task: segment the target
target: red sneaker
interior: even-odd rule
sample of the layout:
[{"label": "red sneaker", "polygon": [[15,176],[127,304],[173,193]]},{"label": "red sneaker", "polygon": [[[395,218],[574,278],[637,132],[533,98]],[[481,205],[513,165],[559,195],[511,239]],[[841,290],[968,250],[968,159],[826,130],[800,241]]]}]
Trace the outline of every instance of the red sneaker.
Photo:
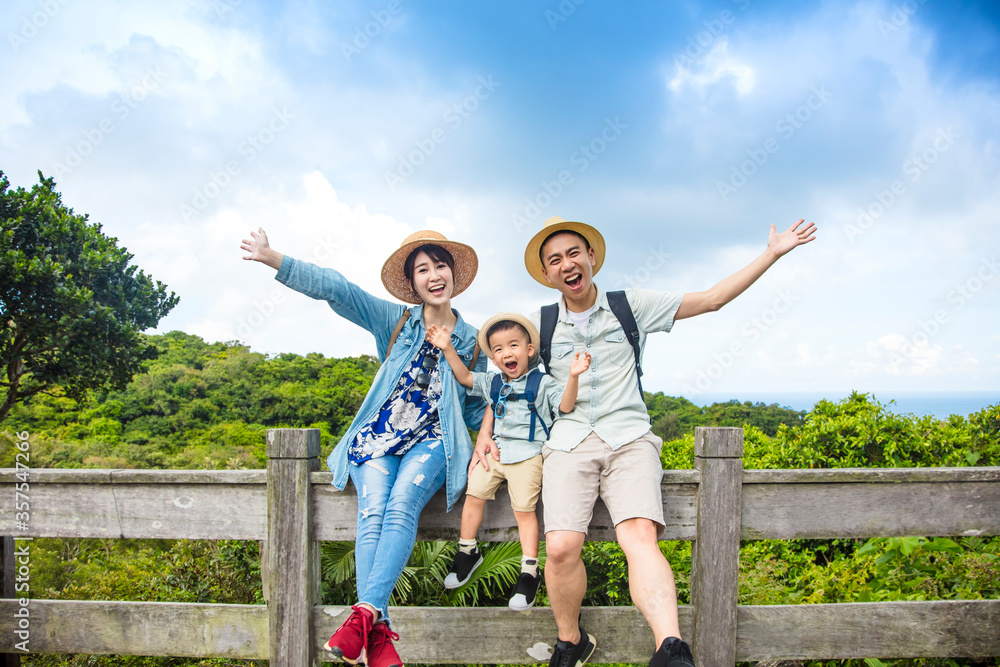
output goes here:
[{"label": "red sneaker", "polygon": [[352,665],[357,664],[362,657],[368,643],[375,615],[370,611],[358,606],[352,606],[352,613],[347,619],[325,644],[324,649],[330,652],[336,658]]},{"label": "red sneaker", "polygon": [[368,642],[367,663],[368,667],[404,667],[403,662],[399,656],[392,642],[399,639],[398,635],[390,630],[385,622],[375,624],[368,636]]}]

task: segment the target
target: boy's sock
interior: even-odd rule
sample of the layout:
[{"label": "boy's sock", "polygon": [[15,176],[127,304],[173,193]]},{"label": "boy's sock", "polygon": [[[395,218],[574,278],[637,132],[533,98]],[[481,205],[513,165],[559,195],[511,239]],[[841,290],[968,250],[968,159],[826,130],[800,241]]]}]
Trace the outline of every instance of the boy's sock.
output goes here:
[{"label": "boy's sock", "polygon": [[476,539],[461,539],[458,541],[459,551],[466,554],[471,554],[476,547],[477,543]]},{"label": "boy's sock", "polygon": [[537,557],[532,557],[522,556],[521,563],[521,572],[529,574],[536,577],[538,576],[538,561]]}]

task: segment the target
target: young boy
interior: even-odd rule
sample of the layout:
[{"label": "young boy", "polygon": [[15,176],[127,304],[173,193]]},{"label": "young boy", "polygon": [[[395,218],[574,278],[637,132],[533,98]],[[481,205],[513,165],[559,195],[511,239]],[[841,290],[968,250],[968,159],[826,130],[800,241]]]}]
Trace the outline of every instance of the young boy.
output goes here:
[{"label": "young boy", "polygon": [[[591,355],[577,353],[571,365],[565,389],[548,374],[541,374],[534,400],[535,414],[531,414],[525,393],[529,385],[529,374],[542,372],[534,369],[539,338],[537,328],[524,316],[501,312],[488,320],[480,331],[479,343],[502,372],[470,372],[451,345],[450,331],[433,326],[428,328],[427,339],[442,351],[457,381],[470,390],[470,395],[486,397],[490,401],[495,417],[493,436],[500,450],[500,461],[487,469],[478,464],[470,474],[460,531],[459,551],[443,585],[451,590],[465,584],[483,561],[476,544],[476,536],[483,517],[486,500],[494,500],[497,487],[506,479],[522,550],[522,568],[508,605],[515,611],[525,611],[533,606],[540,581],[538,562],[539,528],[535,509],[541,486],[542,466],[541,448],[555,419],[573,410],[577,399],[579,376],[589,368]],[[494,378],[499,375],[501,380],[494,396]]]}]

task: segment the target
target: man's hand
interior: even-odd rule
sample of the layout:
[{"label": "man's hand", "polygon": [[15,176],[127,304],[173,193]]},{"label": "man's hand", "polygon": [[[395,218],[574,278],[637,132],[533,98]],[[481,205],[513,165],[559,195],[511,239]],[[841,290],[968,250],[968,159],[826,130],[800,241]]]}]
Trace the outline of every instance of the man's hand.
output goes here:
[{"label": "man's hand", "polygon": [[799,226],[806,222],[801,219],[786,231],[778,234],[775,225],[771,225],[768,240],[768,248],[774,254],[775,258],[779,258],[799,245],[815,240],[814,234],[816,230],[815,223],[810,222],[803,229],[799,230]]}]

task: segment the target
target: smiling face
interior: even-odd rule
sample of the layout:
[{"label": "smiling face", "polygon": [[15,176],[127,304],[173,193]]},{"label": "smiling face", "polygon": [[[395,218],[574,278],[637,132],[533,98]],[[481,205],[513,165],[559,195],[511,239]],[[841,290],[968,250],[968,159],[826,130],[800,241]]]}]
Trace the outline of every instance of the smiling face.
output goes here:
[{"label": "smiling face", "polygon": [[594,268],[596,264],[596,255],[593,248],[589,248],[585,240],[579,235],[573,232],[558,232],[547,239],[541,246],[540,255],[543,273],[550,284],[562,293],[570,310],[577,312],[588,309],[596,300],[596,290],[592,281]]},{"label": "smiling face", "polygon": [[429,251],[419,250],[411,255],[407,262],[407,277],[410,281],[413,290],[418,295],[425,305],[436,306],[442,306],[449,303],[454,291],[454,280],[453,271],[446,257],[442,254],[443,250],[435,247]]},{"label": "smiling face", "polygon": [[519,323],[507,321],[502,321],[493,326],[488,333],[489,350],[493,363],[511,380],[516,379],[529,371],[529,363],[535,352],[535,348],[530,342],[529,334]]}]

